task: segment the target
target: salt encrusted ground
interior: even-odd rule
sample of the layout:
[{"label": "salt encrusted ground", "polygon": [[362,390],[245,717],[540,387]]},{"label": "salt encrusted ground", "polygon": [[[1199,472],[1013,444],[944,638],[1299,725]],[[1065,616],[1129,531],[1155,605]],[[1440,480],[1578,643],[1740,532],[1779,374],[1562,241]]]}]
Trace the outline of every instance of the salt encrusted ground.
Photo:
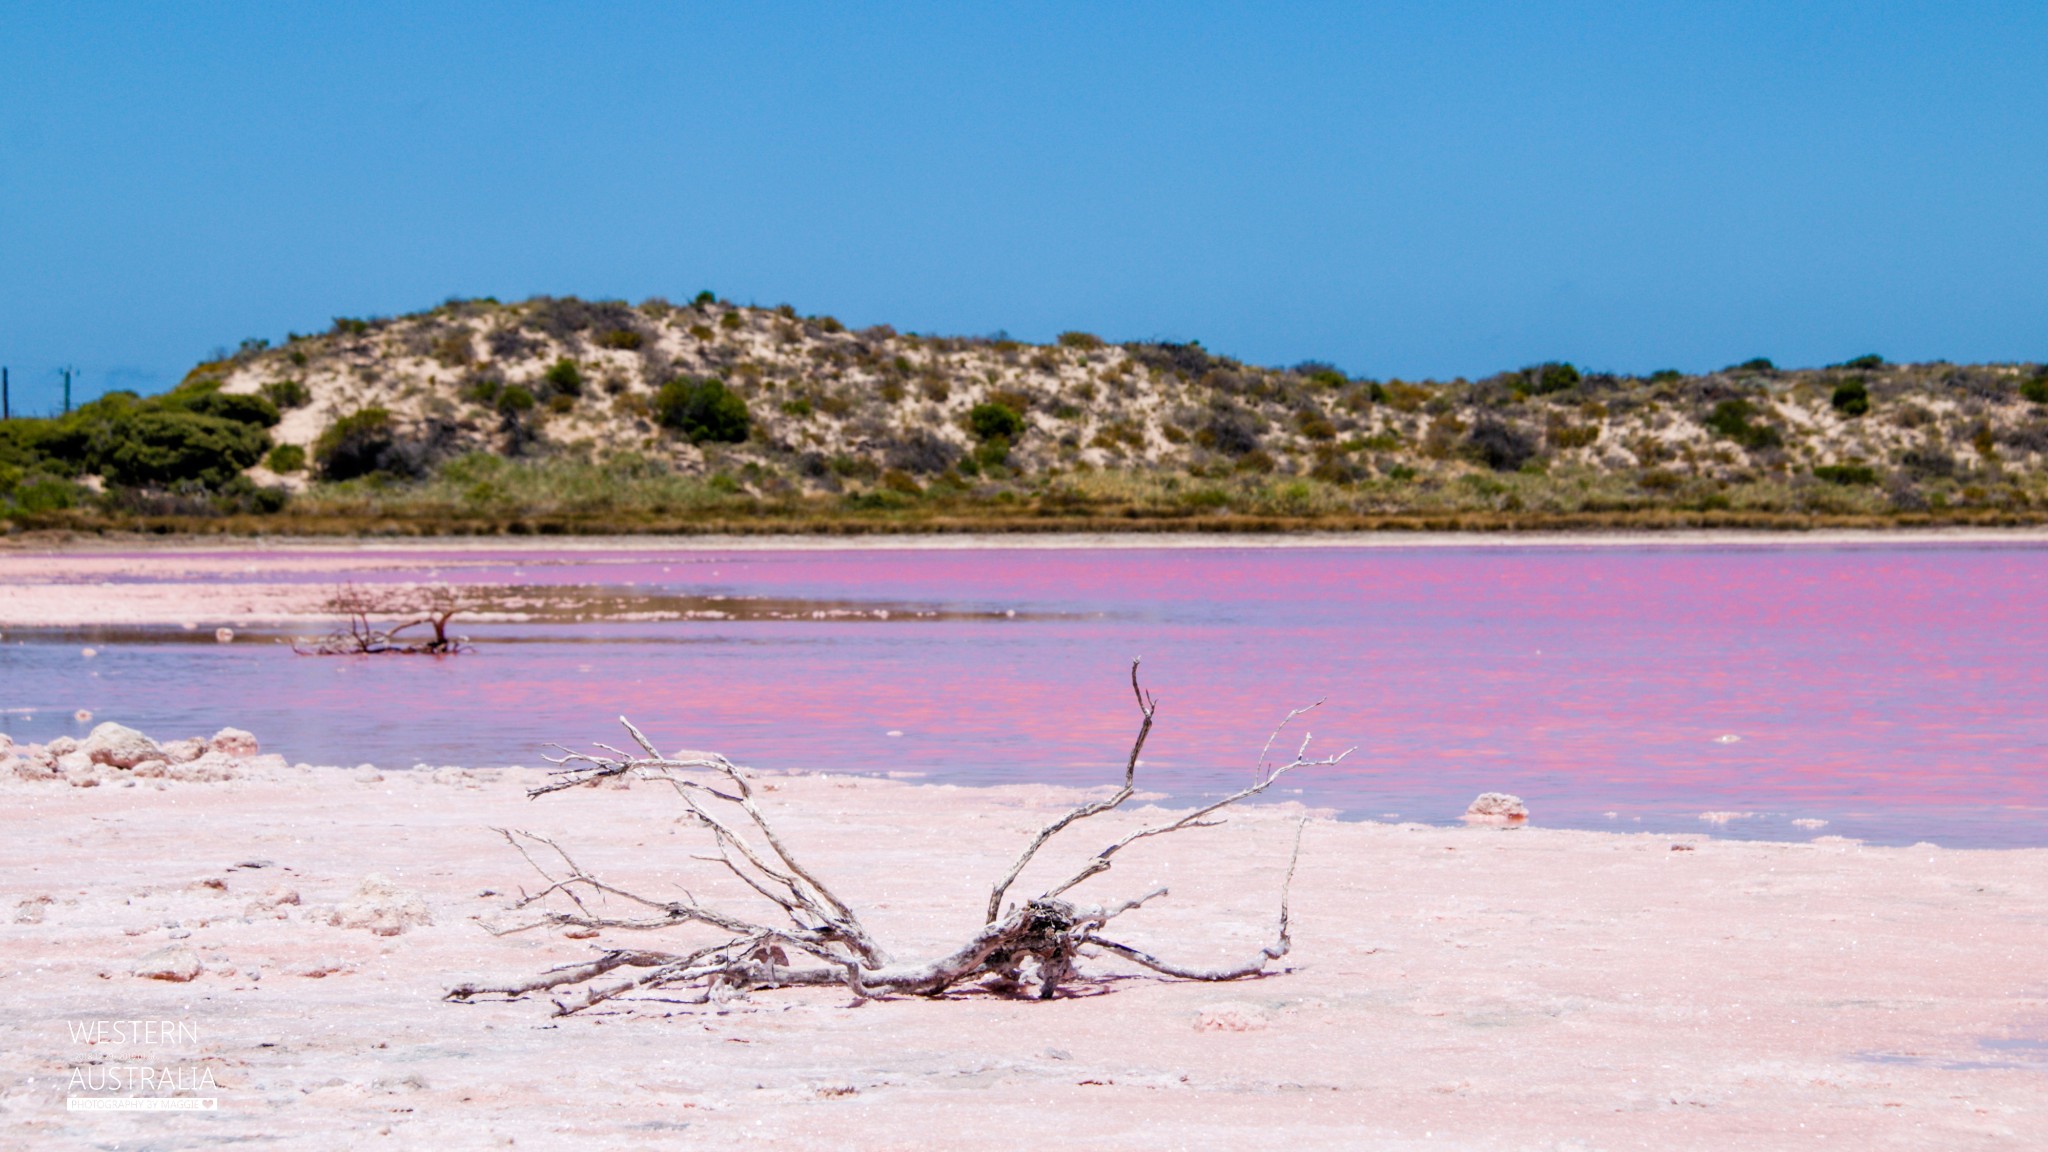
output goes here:
[{"label": "salt encrusted ground", "polygon": [[[565,837],[592,867],[656,889],[697,873],[691,839],[653,788],[583,790],[528,802],[522,790],[538,773],[290,768],[261,763],[226,783],[0,781],[5,928],[0,934],[0,1146],[29,1148],[340,1147],[1157,1148],[2020,1148],[2048,1143],[2048,852],[1868,848],[1841,841],[1787,844],[1543,830],[1447,829],[1310,821],[1295,889],[1295,972],[1256,982],[1210,987],[1142,977],[1103,961],[1082,995],[1043,1004],[976,994],[853,1005],[842,991],[759,993],[719,1010],[647,1003],[616,1014],[554,1021],[545,1000],[449,1005],[439,995],[462,980],[519,976],[584,954],[603,941],[484,933],[528,875],[490,826],[511,824]],[[989,884],[1029,830],[1076,795],[1047,788],[968,789],[794,775],[768,778],[768,802],[806,862],[832,879],[894,952],[909,957],[956,941],[974,927]],[[1223,961],[1267,939],[1296,807],[1247,810],[1225,827],[1149,843],[1095,885],[1103,896],[1170,882],[1173,895],[1130,917],[1128,936],[1181,958]],[[215,1115],[137,1115],[66,1112],[67,1084],[95,1062],[207,1070],[220,1088]],[[72,1024],[138,1019],[187,1022],[198,1040],[152,1048],[73,1042]],[[430,925],[400,907],[380,921],[353,899],[373,872],[421,900]],[[189,948],[206,970],[185,984],[133,976],[138,962],[165,949]],[[1091,849],[1143,813],[1106,818],[1068,846]]]}]

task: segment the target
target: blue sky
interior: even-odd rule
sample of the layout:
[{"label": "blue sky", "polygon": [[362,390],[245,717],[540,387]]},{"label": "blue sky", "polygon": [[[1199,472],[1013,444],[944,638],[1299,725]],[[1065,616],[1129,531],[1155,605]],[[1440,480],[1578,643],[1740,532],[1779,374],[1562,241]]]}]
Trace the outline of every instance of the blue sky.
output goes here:
[{"label": "blue sky", "polygon": [[1321,359],[1372,377],[1475,375],[1553,357],[1617,371],[1712,368],[1756,355],[1807,365],[1875,351],[1896,359],[2039,360],[2048,348],[2048,5],[1853,3],[909,6],[901,5],[38,5],[0,0],[0,355],[28,407],[55,403],[58,365],[77,365],[82,396],[110,387],[163,388],[216,346],[326,328],[334,315],[397,314],[456,295],[723,296],[917,331],[1190,339],[1261,364]]}]

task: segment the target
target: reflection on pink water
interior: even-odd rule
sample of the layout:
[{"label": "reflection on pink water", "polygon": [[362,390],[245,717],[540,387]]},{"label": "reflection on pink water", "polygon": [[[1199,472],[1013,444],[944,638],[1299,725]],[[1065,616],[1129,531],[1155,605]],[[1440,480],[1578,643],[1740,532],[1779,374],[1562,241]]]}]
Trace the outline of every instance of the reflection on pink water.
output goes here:
[{"label": "reflection on pink water", "polygon": [[[2048,649],[2048,550],[2033,546],[1699,547],[1268,548],[811,552],[408,553],[412,572],[362,571],[362,580],[415,579],[428,568],[455,582],[601,584],[667,592],[821,598],[1019,612],[1016,620],[613,624],[472,628],[484,651],[458,660],[308,661],[267,645],[111,644],[86,668],[73,635],[0,648],[7,708],[77,709],[171,731],[235,722],[297,758],[386,764],[534,762],[542,742],[611,739],[623,711],[667,744],[717,748],[761,767],[923,773],[933,780],[1103,782],[1115,774],[1135,722],[1124,670],[1136,655],[1163,704],[1146,764],[1154,788],[1186,797],[1243,783],[1271,724],[1290,707],[1327,697],[1311,724],[1321,744],[1359,746],[1344,767],[1299,780],[1305,798],[1361,815],[1449,821],[1482,789],[1522,794],[1539,824],[1810,836],[1793,818],[1827,819],[1826,833],[1959,844],[2048,844],[2048,714],[2043,652]],[[1753,813],[1718,827],[1697,819],[1712,810]]]}]

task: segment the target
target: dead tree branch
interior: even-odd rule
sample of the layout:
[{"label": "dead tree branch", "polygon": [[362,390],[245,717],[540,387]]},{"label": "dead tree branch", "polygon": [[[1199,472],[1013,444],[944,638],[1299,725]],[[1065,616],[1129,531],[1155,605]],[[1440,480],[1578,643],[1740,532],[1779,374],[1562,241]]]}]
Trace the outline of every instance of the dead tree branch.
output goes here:
[{"label": "dead tree branch", "polygon": [[[290,646],[300,655],[373,655],[377,654],[450,655],[470,650],[468,638],[449,635],[448,628],[456,614],[473,609],[469,596],[448,584],[372,592],[349,583],[334,591],[323,607],[341,619],[338,629],[318,637],[294,637]],[[372,618],[400,616],[398,623],[380,627]],[[428,635],[401,635],[416,629],[427,629]]]},{"label": "dead tree branch", "polygon": [[[1111,921],[1167,894],[1164,888],[1108,905],[1081,905],[1064,898],[1069,891],[1111,868],[1117,853],[1140,840],[1220,824],[1216,812],[1259,794],[1295,768],[1335,765],[1350,751],[1311,760],[1306,737],[1288,763],[1273,765],[1262,750],[1256,783],[1182,816],[1126,834],[1097,851],[1074,876],[1019,905],[1004,899],[1046,844],[1083,820],[1114,810],[1135,794],[1136,771],[1158,704],[1142,687],[1134,661],[1130,682],[1141,716],[1120,789],[1107,797],[1078,806],[1041,828],[991,891],[984,926],[951,953],[919,963],[893,963],[845,901],[800,862],[760,807],[746,773],[721,755],[692,751],[663,756],[639,729],[621,717],[638,753],[600,744],[588,753],[559,748],[557,777],[528,791],[533,798],[626,775],[669,785],[684,807],[684,818],[707,835],[714,853],[692,856],[732,875],[759,898],[766,916],[704,906],[690,893],[665,901],[620,888],[589,872],[553,839],[523,830],[499,830],[545,883],[516,902],[515,910],[534,909],[535,919],[496,930],[500,935],[548,927],[610,932],[709,931],[714,939],[681,951],[614,947],[586,961],[502,985],[465,984],[446,993],[453,1000],[571,990],[577,994],[556,1001],[557,1015],[573,1014],[628,994],[680,988],[687,1002],[704,1002],[759,988],[842,984],[858,998],[900,994],[939,995],[960,984],[980,980],[996,991],[1035,987],[1038,998],[1052,998],[1083,956],[1110,955],[1164,975],[1187,980],[1226,981],[1262,975],[1289,951],[1289,893],[1301,850],[1299,828],[1283,885],[1277,939],[1243,964],[1213,969],[1178,964],[1102,934]],[[643,971],[624,980],[599,981],[625,967]],[[626,914],[601,914],[597,909],[616,900]]]}]

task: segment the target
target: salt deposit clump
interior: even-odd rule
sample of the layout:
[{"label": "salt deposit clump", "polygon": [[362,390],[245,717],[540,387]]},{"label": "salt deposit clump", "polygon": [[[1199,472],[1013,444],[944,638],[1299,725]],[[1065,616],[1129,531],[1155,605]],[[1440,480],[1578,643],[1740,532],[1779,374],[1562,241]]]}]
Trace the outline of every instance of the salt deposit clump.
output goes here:
[{"label": "salt deposit clump", "polygon": [[139,961],[133,972],[137,977],[175,982],[188,982],[196,978],[205,970],[199,958],[188,946],[172,945],[150,953]]},{"label": "salt deposit clump", "polygon": [[230,756],[253,756],[258,754],[259,748],[258,742],[252,734],[243,730],[232,728],[223,728],[213,736],[209,744],[212,751]]},{"label": "salt deposit clump", "polygon": [[215,782],[240,778],[252,770],[282,768],[282,757],[260,755],[256,737],[245,731],[225,727],[210,739],[196,737],[159,743],[138,730],[109,721],[98,726],[83,740],[60,736],[43,744],[15,744],[10,737],[0,744],[0,777],[32,781],[62,781],[81,788],[112,784],[134,785],[140,781],[164,779],[191,782]]},{"label": "salt deposit clump", "polygon": [[330,925],[346,928],[363,928],[378,936],[397,936],[409,926],[428,926],[432,924],[431,913],[417,892],[399,886],[385,875],[373,873],[365,876],[357,891],[333,910],[329,917]]},{"label": "salt deposit clump", "polygon": [[1491,824],[1507,827],[1517,826],[1526,822],[1528,815],[1527,809],[1521,798],[1510,794],[1495,792],[1487,792],[1477,796],[1462,818],[1469,823]]},{"label": "salt deposit clump", "polygon": [[137,730],[112,722],[98,725],[78,748],[94,762],[124,769],[131,769],[143,761],[164,759],[162,749],[150,738]]}]

